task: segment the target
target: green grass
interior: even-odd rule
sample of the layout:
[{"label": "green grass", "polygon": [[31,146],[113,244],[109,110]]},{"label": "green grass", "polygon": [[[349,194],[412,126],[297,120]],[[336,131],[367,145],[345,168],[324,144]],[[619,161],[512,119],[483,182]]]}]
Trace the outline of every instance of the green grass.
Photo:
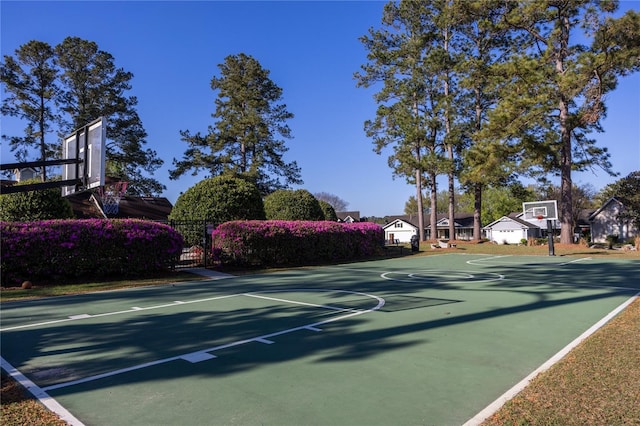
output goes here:
[{"label": "green grass", "polygon": [[201,280],[206,278],[191,273],[180,271],[173,271],[156,276],[137,279],[107,280],[87,282],[56,283],[42,282],[36,282],[31,289],[23,289],[19,287],[3,288],[0,291],[0,302],[8,302],[12,301],[30,299],[87,293],[145,286],[162,285],[178,282],[197,280]]},{"label": "green grass", "polygon": [[640,359],[640,300],[639,298],[624,311],[582,343],[559,362],[547,371],[534,379],[526,388],[483,424],[485,426],[524,425],[560,425],[564,426],[601,425],[640,425],[640,369],[637,364]]},{"label": "green grass", "polygon": [[[530,385],[483,424],[486,426],[521,425],[623,425],[640,424],[640,369],[638,365],[640,354],[640,299],[636,301],[610,322],[591,336],[553,367],[533,380]],[[186,272],[173,272],[159,277],[136,280],[124,280],[60,285],[38,286],[29,290],[17,289],[2,289],[0,301],[7,302],[30,298],[48,297],[140,286],[163,285],[180,281],[203,279]],[[1,398],[1,424],[6,426],[23,425],[40,426],[49,425],[54,426],[65,425],[57,416],[31,398],[30,394],[3,372],[0,392]],[[548,255],[548,247],[461,243],[451,249],[430,249],[428,244],[422,243],[420,253],[411,253],[409,245],[386,256],[427,256],[444,252],[497,255]],[[597,250],[575,245],[569,246],[557,245],[555,251],[556,256],[608,257],[640,260],[640,253],[636,251]],[[262,269],[244,273],[266,272]],[[243,271],[229,271],[236,274]]]}]

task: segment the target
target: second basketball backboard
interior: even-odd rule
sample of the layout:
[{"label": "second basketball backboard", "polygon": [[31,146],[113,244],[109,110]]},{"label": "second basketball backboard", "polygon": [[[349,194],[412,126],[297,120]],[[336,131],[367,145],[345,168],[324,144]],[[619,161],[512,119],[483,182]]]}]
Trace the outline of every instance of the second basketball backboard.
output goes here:
[{"label": "second basketball backboard", "polygon": [[557,220],[558,218],[557,204],[556,200],[545,200],[547,201],[524,202],[523,205],[524,220],[530,221],[533,220]]}]

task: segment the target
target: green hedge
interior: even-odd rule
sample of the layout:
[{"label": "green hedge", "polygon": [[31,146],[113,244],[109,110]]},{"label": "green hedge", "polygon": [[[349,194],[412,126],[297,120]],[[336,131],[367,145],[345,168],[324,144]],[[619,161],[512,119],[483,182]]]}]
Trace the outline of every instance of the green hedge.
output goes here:
[{"label": "green hedge", "polygon": [[320,262],[354,260],[381,254],[385,234],[379,225],[367,222],[346,224],[326,221],[290,221],[268,220],[266,221],[233,221],[222,224],[214,230],[212,235],[214,255],[225,263],[245,265],[256,265],[269,266],[314,264]]},{"label": "green hedge", "polygon": [[1,268],[3,285],[18,285],[25,280],[36,281],[42,279],[62,279],[66,277],[101,277],[113,275],[124,276],[144,275],[166,269],[181,252],[183,244],[182,236],[167,225],[148,221],[129,219],[117,220],[91,219],[89,220],[55,220],[24,222],[0,222],[1,248]]}]

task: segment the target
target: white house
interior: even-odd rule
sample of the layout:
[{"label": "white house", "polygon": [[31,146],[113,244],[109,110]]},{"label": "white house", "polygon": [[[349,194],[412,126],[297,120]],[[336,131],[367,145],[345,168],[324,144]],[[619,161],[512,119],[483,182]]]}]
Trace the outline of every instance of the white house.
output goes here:
[{"label": "white house", "polygon": [[360,222],[360,212],[358,211],[348,211],[344,212],[336,212],[337,217],[339,222],[348,223]]},{"label": "white house", "polygon": [[608,235],[616,235],[619,241],[623,242],[634,237],[640,236],[640,229],[634,226],[630,220],[623,219],[619,217],[624,208],[623,202],[614,197],[608,200],[598,209],[589,216],[589,221],[591,225],[591,238],[593,242],[604,243]]},{"label": "white house", "polygon": [[483,228],[483,230],[486,236],[490,241],[500,244],[519,244],[522,239],[528,240],[529,237],[536,238],[541,236],[540,227],[517,217],[502,216],[501,218],[489,224]]},{"label": "white house", "polygon": [[28,180],[35,179],[40,177],[40,172],[34,168],[28,167],[29,168],[15,169],[13,171],[17,182],[20,182]]},{"label": "white house", "polygon": [[401,243],[410,243],[411,237],[414,235],[419,235],[419,228],[415,225],[406,220],[398,218],[390,222],[383,226],[386,241]]}]

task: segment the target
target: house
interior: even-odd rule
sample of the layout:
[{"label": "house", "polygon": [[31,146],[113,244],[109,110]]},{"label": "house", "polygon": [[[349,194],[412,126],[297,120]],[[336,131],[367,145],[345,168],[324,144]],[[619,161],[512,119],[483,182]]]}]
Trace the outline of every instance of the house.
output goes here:
[{"label": "house", "polygon": [[620,217],[620,213],[624,210],[624,204],[618,199],[613,197],[608,200],[598,209],[589,216],[589,220],[591,227],[591,238],[593,242],[602,243],[606,242],[609,235],[616,235],[619,241],[625,241],[634,237],[640,236],[640,229],[629,220]]},{"label": "house", "polygon": [[358,211],[347,211],[345,212],[336,212],[336,214],[338,218],[338,222],[347,223],[360,222],[360,212]]},{"label": "house", "polygon": [[[458,213],[454,215],[454,223],[455,231],[454,240],[464,240],[468,241],[473,239],[473,229],[474,219],[472,213]],[[437,214],[436,230],[436,234],[432,239],[431,226],[429,216],[425,216],[425,238],[428,240],[442,239],[447,240],[451,239],[449,233],[449,214]]]},{"label": "house", "polygon": [[[397,240],[400,242],[410,242],[410,239],[413,234],[419,235],[418,215],[403,215],[401,216],[391,216],[388,218],[389,222],[383,226],[386,240]],[[455,234],[453,239],[458,240],[469,240],[473,239],[473,214],[467,213],[460,213],[454,215]],[[428,240],[442,239],[449,240],[449,218],[448,214],[437,214],[436,233],[432,239],[430,219],[428,215],[424,215],[425,227],[425,238]]]},{"label": "house", "polygon": [[40,178],[40,172],[34,168],[30,167],[19,169],[14,169],[13,172],[16,178],[15,180],[18,182]]},{"label": "house", "polygon": [[488,239],[493,242],[500,244],[519,244],[522,239],[528,240],[530,238],[538,238],[542,236],[541,228],[537,225],[515,216],[502,216],[502,217],[484,227],[483,231]]},{"label": "house", "polygon": [[419,228],[417,224],[417,216],[410,216],[406,215],[406,216],[397,217],[386,224],[383,227],[385,237],[385,241],[396,243],[410,243],[411,237],[414,235],[419,235]]}]

